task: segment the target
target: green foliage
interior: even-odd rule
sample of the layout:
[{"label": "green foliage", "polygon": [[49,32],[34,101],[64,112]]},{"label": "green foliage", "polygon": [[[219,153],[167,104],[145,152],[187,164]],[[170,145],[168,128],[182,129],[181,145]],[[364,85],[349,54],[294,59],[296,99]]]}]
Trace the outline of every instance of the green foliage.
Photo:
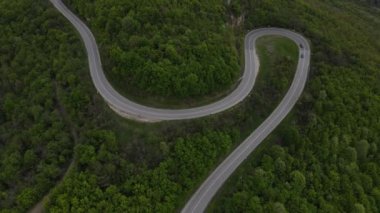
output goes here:
[{"label": "green foliage", "polygon": [[[267,141],[273,146],[254,155],[252,160],[246,162],[231,179],[224,191],[212,206],[214,212],[243,212],[252,201],[252,197],[257,198],[255,205],[267,212],[284,211],[299,212],[379,212],[380,206],[378,200],[377,187],[380,183],[379,168],[380,156],[378,151],[380,126],[379,120],[380,114],[379,83],[380,43],[378,39],[380,32],[380,14],[374,10],[346,1],[280,1],[257,1],[243,0],[244,11],[247,15],[245,26],[278,26],[295,29],[308,37],[312,44],[312,63],[308,85],[292,119],[285,121],[277,132]],[[240,195],[239,202],[233,197]]]},{"label": "green foliage", "polygon": [[283,204],[278,202],[274,203],[273,203],[271,207],[272,207],[271,212],[278,213],[287,213],[287,211]]},{"label": "green foliage", "polygon": [[[89,156],[87,149],[89,149],[92,157],[85,160],[88,165],[84,165],[80,159],[79,163],[83,170],[77,174],[71,176],[59,187],[54,191],[52,199],[48,206],[49,211],[56,212],[66,211],[77,212],[99,211],[104,212],[138,212],[142,211],[167,212],[172,212],[176,207],[183,192],[191,190],[210,169],[218,156],[230,149],[232,141],[228,134],[221,132],[207,132],[202,135],[198,134],[185,138],[178,138],[175,142],[175,146],[166,159],[160,162],[158,166],[154,168],[141,168],[115,156],[115,150],[105,150],[101,147],[108,147],[109,138],[102,143],[98,143],[98,148],[94,153],[93,148],[88,148],[83,145],[78,150],[78,156],[85,157]],[[119,186],[103,184],[112,182],[116,184],[121,177],[125,176],[121,181]],[[95,134],[88,134],[87,141],[93,141]],[[108,164],[111,162],[118,162],[123,161],[114,165]],[[115,166],[114,169],[107,169],[111,166]],[[107,181],[103,178],[111,176]],[[109,159],[104,158],[109,155]]]},{"label": "green foliage", "polygon": [[157,97],[185,98],[201,96],[225,90],[232,85],[240,71],[238,64],[238,57],[232,27],[228,24],[229,19],[226,6],[222,1],[216,0],[205,2],[187,0],[177,1],[164,0],[144,1],[135,0],[107,1],[102,0],[92,1],[71,0],[66,2],[89,23],[95,34],[99,43],[107,75],[115,84],[123,94],[136,97],[159,96]]},{"label": "green foliage", "polygon": [[355,147],[357,151],[359,160],[365,161],[367,158],[368,153],[370,146],[369,148],[369,144],[367,140],[362,140],[358,141],[355,145]]},{"label": "green foliage", "polygon": [[97,116],[102,117],[97,107],[102,107],[101,103],[95,105],[88,94],[97,94],[92,88],[90,80],[80,81],[89,74],[86,68],[86,57],[79,39],[69,26],[63,26],[64,18],[46,1],[35,1],[22,0],[18,1],[0,1],[0,8],[1,17],[0,24],[1,31],[0,38],[0,169],[0,212],[25,212],[40,200],[62,177],[73,157],[74,146],[79,137],[77,132],[81,129],[93,128],[103,122],[97,122]]},{"label": "green foliage", "polygon": [[69,131],[70,127],[63,117],[61,104],[57,92],[57,77],[60,73],[56,66],[62,66],[62,59],[75,59],[75,55],[64,50],[77,43],[61,45],[57,40],[69,37],[63,31],[59,32],[54,10],[47,8],[47,1],[36,1],[32,2],[23,0],[19,1],[1,1],[0,6],[2,17],[0,23],[1,32],[0,39],[0,76],[0,182],[0,210],[25,211],[37,202],[55,183],[62,174],[72,154],[72,136]]},{"label": "green foliage", "polygon": [[[380,47],[378,13],[349,2],[336,1],[269,1],[255,0],[233,1],[229,7],[217,2],[182,1],[178,2],[120,1],[73,1],[69,3],[90,23],[98,39],[107,70],[124,81],[133,80],[135,88],[143,89],[145,94],[185,97],[202,95],[226,86],[234,79],[237,65],[231,28],[225,25],[227,12],[238,18],[244,12],[246,30],[270,25],[297,29],[311,39],[313,46],[313,59],[308,87],[294,113],[272,137],[272,143],[262,148],[261,155],[245,165],[232,180],[232,189],[226,190],[219,199],[215,211],[238,212],[378,212],[380,200],[379,136],[380,94],[378,65],[380,61],[378,51]],[[198,185],[226,154],[271,112],[283,95],[289,85],[298,55],[295,48],[278,38],[262,38],[259,50],[262,68],[252,96],[238,107],[220,115],[201,120],[144,125],[126,121],[110,113],[94,89],[90,79],[84,50],[77,35],[67,22],[46,1],[1,1],[0,70],[0,212],[24,212],[36,203],[59,181],[73,156],[75,160],[75,168],[53,192],[47,205],[47,212],[172,212],[177,210]],[[273,53],[268,47],[274,43]],[[150,91],[147,83],[154,84]],[[125,69],[133,66],[139,69]],[[190,18],[174,19],[186,16]]]},{"label": "green foliage", "polygon": [[365,212],[365,208],[362,204],[358,203],[355,203],[354,207],[352,211],[354,213],[365,213],[366,211]]},{"label": "green foliage", "polygon": [[[240,108],[216,117],[197,121],[173,122],[169,124],[147,125],[125,122],[110,123],[108,131],[97,129],[82,131],[83,136],[76,147],[77,171],[55,189],[47,206],[48,211],[59,211],[59,210],[79,212],[86,208],[92,211],[172,212],[180,208],[184,201],[207,174],[225,155],[237,141],[241,139],[256,126],[271,112],[286,90],[286,88],[272,88],[271,85],[265,84],[265,80],[270,80],[276,83],[282,80],[291,78],[294,71],[295,63],[298,58],[297,46],[285,39],[272,38],[268,39],[275,42],[274,49],[289,48],[293,54],[283,51],[274,58],[268,60],[268,63],[275,65],[259,74],[259,81],[251,99]],[[112,192],[118,201],[110,200],[107,191],[109,187],[116,188]],[[253,200],[247,209],[258,205],[257,200]],[[264,97],[268,92],[275,94],[268,99]],[[284,155],[284,150],[278,149],[278,155]],[[279,68],[283,71],[278,75],[274,74]],[[263,184],[269,185],[263,176]],[[240,115],[242,119],[235,119],[236,115]],[[274,107],[260,107],[268,104]],[[255,107],[251,107],[256,100]],[[88,193],[95,196],[88,197]],[[121,118],[115,117],[116,121]]]}]

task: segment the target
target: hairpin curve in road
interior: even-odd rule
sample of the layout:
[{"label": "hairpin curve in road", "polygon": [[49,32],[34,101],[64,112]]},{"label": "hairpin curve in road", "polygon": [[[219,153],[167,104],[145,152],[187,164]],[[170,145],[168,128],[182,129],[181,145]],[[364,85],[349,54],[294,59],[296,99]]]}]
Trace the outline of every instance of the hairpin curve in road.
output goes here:
[{"label": "hairpin curve in road", "polygon": [[302,35],[286,29],[278,28],[263,28],[250,31],[245,38],[245,68],[239,85],[234,91],[225,97],[213,103],[203,106],[185,109],[166,109],[150,107],[139,104],[127,99],[121,95],[114,89],[105,76],[102,66],[98,47],[95,39],[89,28],[59,0],[50,0],[60,13],[66,17],[79,33],[85,45],[88,57],[88,61],[92,80],[98,92],[110,107],[121,116],[143,122],[153,122],[175,120],[191,119],[198,118],[221,112],[235,106],[247,97],[253,88],[259,69],[259,61],[256,51],[255,43],[258,38],[263,36],[274,35],[283,36],[288,38],[295,42],[299,48],[299,60],[293,81],[288,91],[280,103],[264,122],[256,129],[225,159],[201,185],[182,210],[183,213],[192,212],[203,212],[214,195],[233,172],[264,139],[275,129],[291,110],[301,95],[306,83],[308,74],[311,54],[309,42]]}]

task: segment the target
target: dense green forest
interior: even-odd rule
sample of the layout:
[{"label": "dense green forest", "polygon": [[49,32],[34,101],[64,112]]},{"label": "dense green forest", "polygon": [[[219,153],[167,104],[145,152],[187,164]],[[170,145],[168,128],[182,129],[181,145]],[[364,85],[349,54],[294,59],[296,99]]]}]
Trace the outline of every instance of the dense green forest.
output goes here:
[{"label": "dense green forest", "polygon": [[[26,1],[0,3],[0,8],[4,18],[1,23],[5,33],[1,37],[1,90],[0,163],[0,206],[1,212],[24,212],[38,202],[52,189],[46,211],[62,211],[85,212],[89,210],[102,211],[140,210],[165,212],[180,208],[195,187],[216,164],[264,118],[268,115],[287,89],[293,74],[297,57],[296,47],[285,42],[284,47],[277,52],[284,54],[276,58],[276,64],[271,71],[261,73],[256,93],[241,107],[220,115],[195,121],[174,122],[150,125],[140,124],[122,119],[109,110],[93,88],[88,69],[84,49],[77,34],[64,18],[59,15],[51,5],[42,0],[31,3]],[[70,164],[72,168],[63,181],[60,181]],[[276,76],[275,69],[283,70]],[[274,87],[264,82],[273,81]],[[270,99],[266,98],[266,94],[272,94]]]},{"label": "dense green forest", "polygon": [[[176,98],[181,102],[185,98],[214,94],[230,87],[235,82],[240,71],[234,36],[225,4],[219,0],[214,0],[205,2],[185,0],[179,1],[163,0],[145,1],[133,0],[105,1],[92,1],[68,0],[68,4],[82,17],[88,22],[99,43],[106,73],[109,78],[122,93],[140,101],[146,101],[147,96],[172,98]],[[163,100],[157,98],[153,101]]]},{"label": "dense green forest", "polygon": [[[165,127],[161,126],[158,132],[151,127],[149,136],[140,136],[140,141],[136,141],[136,147],[122,147],[131,142],[123,141],[126,137],[117,132],[113,133],[108,131],[108,137],[103,137],[97,133],[96,140],[90,140],[85,144],[77,146],[79,170],[76,174],[68,178],[63,185],[55,189],[52,200],[48,205],[48,209],[55,211],[62,209],[66,211],[85,212],[89,209],[102,212],[123,212],[127,211],[138,212],[171,212],[178,209],[198,184],[218,161],[223,159],[227,152],[241,140],[275,108],[270,106],[263,110],[257,110],[268,105],[273,105],[279,101],[288,87],[293,74],[298,56],[297,46],[286,39],[279,39],[267,38],[262,41],[260,46],[262,55],[269,56],[268,49],[277,53],[276,57],[267,60],[267,72],[262,72],[259,78],[263,79],[250,101],[244,104],[241,109],[235,110],[221,116],[194,122],[185,122],[175,123]],[[244,116],[246,113],[251,115],[235,121],[236,115]],[[267,94],[273,94],[273,99],[269,101],[264,98]],[[272,82],[278,86],[274,88],[265,82]],[[252,109],[253,101],[258,108]],[[277,75],[276,70],[282,70],[281,74]],[[142,133],[148,130],[143,128]],[[94,195],[88,198],[88,194]],[[149,152],[145,151],[149,147]]]},{"label": "dense green forest", "polygon": [[42,195],[55,185],[57,180],[62,176],[72,157],[76,131],[70,115],[81,113],[75,110],[81,108],[80,104],[86,104],[90,101],[83,93],[75,72],[83,63],[77,59],[78,55],[83,55],[82,51],[74,48],[80,44],[75,35],[62,32],[61,25],[57,20],[57,14],[54,9],[49,6],[47,2],[22,0],[23,1],[0,1],[0,8],[1,17],[0,22],[0,112],[0,208],[2,212],[8,209],[21,212],[38,201]]},{"label": "dense green forest", "polygon": [[[324,2],[320,1],[278,1],[274,4],[260,0],[260,8],[246,0],[244,10],[247,14],[246,27],[266,25],[274,25],[293,28],[306,34],[313,44],[311,75],[308,87],[298,107],[289,132],[279,131],[269,139],[273,146],[256,154],[244,164],[231,179],[223,191],[214,202],[210,211],[217,212],[380,212],[380,157],[379,153],[380,139],[380,89],[379,85],[380,75],[380,43],[378,39],[380,32],[380,15],[378,11],[360,7],[343,1]],[[295,19],[290,21],[283,17],[291,17]]]},{"label": "dense green forest", "polygon": [[[84,48],[78,35],[65,19],[45,0],[0,1],[0,4],[0,116],[0,212],[26,212],[53,188],[45,210],[50,212],[172,212],[180,209],[191,194],[212,169],[270,113],[286,91],[293,76],[297,56],[296,46],[277,38],[262,38],[259,51],[262,67],[253,93],[244,103],[224,113],[193,121],[166,122],[157,124],[140,124],[120,118],[109,109],[97,94],[90,79]],[[234,34],[243,36],[242,32],[264,26],[276,26],[294,29],[309,38],[312,44],[312,63],[307,88],[299,104],[281,126],[237,172],[214,202],[211,211],[224,212],[380,212],[380,135],[380,54],[380,12],[376,9],[343,0],[326,1],[240,0],[224,6],[220,0],[212,6],[196,1],[184,1],[171,6],[178,8],[180,18],[190,6],[191,18],[183,20],[185,27],[200,34],[214,56],[205,62],[194,56],[203,51],[191,52],[193,62],[204,68],[218,60],[223,60],[223,68],[231,79],[225,85],[230,84],[239,72],[237,55],[242,54],[235,50]],[[107,20],[125,18],[125,13],[119,17],[122,1],[96,0],[91,3],[68,1],[87,21],[95,31],[107,68],[118,67],[117,57],[107,58],[112,48],[122,47],[117,35],[107,34],[108,30],[99,26],[120,28]],[[146,14],[160,14],[170,3],[157,1],[152,8],[148,2],[132,2],[124,7],[138,15],[139,23],[155,23],[160,27],[141,28],[151,30],[148,44],[125,41],[125,54],[141,51],[140,47],[150,48],[155,35],[165,36],[176,42],[183,33],[170,32]],[[229,16],[243,17],[240,27],[220,29]],[[211,25],[200,30],[194,22],[205,20]],[[74,167],[61,183],[54,187],[61,179],[70,164]],[[166,39],[158,39],[156,45],[170,46]],[[158,93],[155,95],[186,95],[174,92],[174,86],[170,85],[174,93]],[[189,41],[183,48],[190,52],[194,47]],[[133,33],[138,42],[143,31]],[[158,55],[159,59],[175,60],[164,55]],[[176,70],[182,64],[171,64],[172,70]],[[212,46],[213,40],[226,45]],[[212,73],[217,80],[222,72]],[[128,33],[122,29],[114,29],[119,33]],[[165,20],[172,21],[167,11]],[[194,38],[192,34],[184,37]],[[146,86],[145,93],[150,93]]]},{"label": "dense green forest", "polygon": [[368,4],[372,6],[380,7],[380,1],[378,0],[362,0],[358,2],[363,2]]}]

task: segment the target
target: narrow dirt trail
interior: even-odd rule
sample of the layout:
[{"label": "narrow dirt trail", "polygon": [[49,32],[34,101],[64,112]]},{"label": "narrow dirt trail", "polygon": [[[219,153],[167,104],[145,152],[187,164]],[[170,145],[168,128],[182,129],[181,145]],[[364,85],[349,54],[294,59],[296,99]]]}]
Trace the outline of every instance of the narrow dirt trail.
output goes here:
[{"label": "narrow dirt trail", "polygon": [[[61,116],[66,124],[69,126],[70,132],[71,135],[74,141],[75,146],[78,142],[79,137],[78,136],[77,129],[66,112],[66,111],[59,99],[59,90],[56,82],[54,81],[53,83],[55,91],[55,100],[56,106],[59,111]],[[49,201],[52,190],[60,185],[64,180],[71,172],[74,168],[75,167],[75,163],[74,150],[73,153],[72,158],[71,160],[68,167],[65,172],[61,179],[56,183],[55,187],[48,192],[42,199],[42,200],[35,205],[29,212],[30,213],[43,213],[44,211],[44,207],[45,203]]]}]

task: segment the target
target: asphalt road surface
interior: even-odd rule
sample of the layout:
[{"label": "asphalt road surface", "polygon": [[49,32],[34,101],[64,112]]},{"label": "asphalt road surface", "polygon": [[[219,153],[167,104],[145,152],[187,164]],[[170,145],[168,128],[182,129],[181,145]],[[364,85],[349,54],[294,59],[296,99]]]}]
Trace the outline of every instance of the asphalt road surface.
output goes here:
[{"label": "asphalt road surface", "polygon": [[204,106],[185,109],[165,109],[148,107],[132,102],[121,95],[114,89],[106,78],[103,70],[97,44],[95,39],[88,27],[59,0],[50,0],[51,3],[67,18],[80,34],[86,48],[91,75],[94,84],[98,92],[113,110],[120,115],[124,117],[144,122],[154,122],[168,120],[178,120],[198,118],[221,112],[230,108],[236,105],[247,97],[253,88],[259,69],[259,61],[256,53],[255,42],[260,37],[270,35],[277,35],[286,37],[294,41],[299,46],[299,60],[293,81],[287,93],[275,110],[271,114],[254,132],[224,160],[199,188],[182,210],[182,212],[203,212],[212,198],[228,178],[235,170],[249,155],[279,124],[291,110],[299,98],[304,88],[308,75],[310,59],[310,47],[308,41],[301,35],[289,30],[277,28],[263,28],[254,30],[248,33],[245,38],[245,69],[239,85],[232,93],[220,100]]}]

